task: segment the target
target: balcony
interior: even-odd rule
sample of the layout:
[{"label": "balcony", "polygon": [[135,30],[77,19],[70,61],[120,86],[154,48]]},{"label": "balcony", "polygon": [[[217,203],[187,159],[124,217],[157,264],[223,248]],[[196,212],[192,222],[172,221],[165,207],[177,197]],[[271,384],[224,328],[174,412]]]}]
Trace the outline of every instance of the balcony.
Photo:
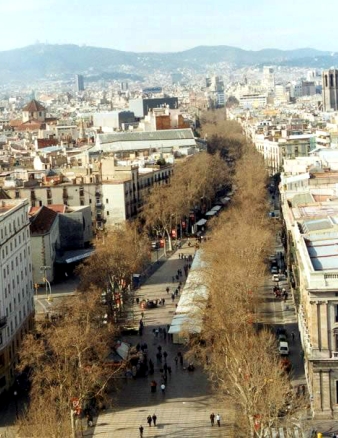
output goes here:
[{"label": "balcony", "polygon": [[7,316],[4,316],[0,318],[0,329],[2,329],[7,326]]}]

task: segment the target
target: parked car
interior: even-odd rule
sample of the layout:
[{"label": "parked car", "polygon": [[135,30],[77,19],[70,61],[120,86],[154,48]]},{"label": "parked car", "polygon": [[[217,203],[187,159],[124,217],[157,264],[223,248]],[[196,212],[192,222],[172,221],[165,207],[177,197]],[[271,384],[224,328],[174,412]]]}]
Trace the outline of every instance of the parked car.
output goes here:
[{"label": "parked car", "polygon": [[281,281],[280,280],[280,278],[279,274],[273,274],[272,277],[272,281],[277,282]]},{"label": "parked car", "polygon": [[288,356],[289,354],[289,347],[287,342],[281,342],[283,341],[279,342],[279,346],[278,349],[281,356]]},{"label": "parked car", "polygon": [[281,342],[287,342],[287,338],[285,334],[279,334],[278,337],[278,341]]},{"label": "parked car", "polygon": [[270,271],[272,275],[273,274],[278,274],[278,270],[277,266],[272,266]]}]

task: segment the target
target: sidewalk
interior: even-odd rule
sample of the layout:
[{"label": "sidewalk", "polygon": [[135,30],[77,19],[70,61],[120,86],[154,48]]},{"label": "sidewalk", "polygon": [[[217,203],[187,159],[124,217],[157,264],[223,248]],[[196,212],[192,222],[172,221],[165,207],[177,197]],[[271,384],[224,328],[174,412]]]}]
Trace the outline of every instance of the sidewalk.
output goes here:
[{"label": "sidewalk", "polygon": [[[172,282],[172,277],[176,275],[178,269],[182,269],[183,275],[180,280],[185,281],[183,268],[186,262],[178,258],[179,253],[186,255],[194,254],[194,248],[190,248],[185,244],[182,248],[172,255],[168,259],[145,283],[136,293],[135,298],[154,300],[164,298],[166,305],[144,311],[145,330],[142,337],[138,336],[126,336],[121,339],[134,345],[140,342],[148,344],[148,359],[152,359],[155,365],[155,373],[151,376],[123,381],[119,392],[114,395],[113,403],[114,409],[99,415],[95,427],[86,431],[83,436],[97,436],[101,438],[128,438],[139,436],[139,427],[142,423],[144,430],[144,437],[184,437],[188,438],[215,437],[233,437],[234,411],[223,402],[221,407],[211,392],[211,387],[203,371],[198,367],[192,372],[183,369],[180,365],[176,366],[174,359],[178,351],[184,353],[182,346],[173,344],[163,337],[155,337],[152,329],[167,327],[171,322],[178,299],[172,302],[171,293],[176,289],[178,282]],[[172,367],[172,374],[168,376],[165,393],[161,393],[159,386],[161,382],[160,375],[160,365],[156,363],[156,354],[158,345],[162,345],[162,354],[165,350],[168,354],[167,364]],[[211,427],[209,418],[210,412],[220,413],[222,421],[221,427]],[[157,427],[149,427],[146,422],[146,417],[155,413],[157,417]],[[156,394],[150,392],[150,380],[156,380],[158,385]],[[135,305],[135,314],[137,322],[141,317],[141,309]],[[167,286],[171,287],[168,295],[166,291]]]}]

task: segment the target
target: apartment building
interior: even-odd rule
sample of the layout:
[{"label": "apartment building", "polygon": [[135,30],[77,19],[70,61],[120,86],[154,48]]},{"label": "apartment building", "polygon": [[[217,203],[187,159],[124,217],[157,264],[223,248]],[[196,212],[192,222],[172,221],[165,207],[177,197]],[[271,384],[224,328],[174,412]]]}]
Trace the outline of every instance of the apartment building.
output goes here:
[{"label": "apartment building", "polygon": [[32,264],[28,212],[29,204],[27,200],[1,199],[0,204],[0,249],[1,253],[0,264],[0,387],[0,394],[6,392],[14,382],[17,354],[24,336],[31,327],[34,311],[34,293],[32,275]]},{"label": "apartment building", "polygon": [[338,257],[336,249],[338,242],[338,151],[322,150],[314,153],[311,157],[285,161],[285,171],[281,176],[280,188],[283,214],[287,237],[287,260],[289,276],[294,278],[295,286],[293,292],[296,304],[299,328],[304,355],[304,364],[314,418],[338,418]]},{"label": "apartment building", "polygon": [[150,187],[156,184],[167,183],[173,171],[173,165],[169,163],[161,166],[157,165],[131,164],[119,165],[114,157],[101,157],[100,162],[93,164],[90,169],[74,167],[65,170],[55,185],[55,180],[47,182],[45,178],[36,179],[32,178],[21,186],[12,185],[5,188],[8,195],[13,199],[28,199],[31,207],[37,207],[57,205],[65,205],[69,207],[90,206],[92,215],[92,224],[94,229],[100,229],[117,224],[136,216],[141,209]]}]

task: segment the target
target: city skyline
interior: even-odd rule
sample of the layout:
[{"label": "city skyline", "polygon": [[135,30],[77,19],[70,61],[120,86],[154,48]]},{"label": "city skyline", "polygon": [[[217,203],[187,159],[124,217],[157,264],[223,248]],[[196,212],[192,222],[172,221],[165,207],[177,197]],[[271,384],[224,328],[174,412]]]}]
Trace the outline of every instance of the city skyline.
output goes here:
[{"label": "city skyline", "polygon": [[284,50],[309,47],[321,50],[334,51],[338,49],[330,35],[335,31],[335,17],[338,12],[338,4],[331,4],[329,15],[325,8],[319,9],[313,0],[306,3],[287,0],[282,3],[272,4],[266,0],[260,0],[254,4],[246,0],[239,0],[234,4],[228,5],[218,0],[212,0],[207,4],[197,4],[189,0],[183,3],[178,0],[173,0],[170,4],[145,0],[140,9],[140,3],[133,0],[128,1],[128,7],[105,0],[88,0],[84,3],[77,0],[49,0],[48,4],[42,0],[32,0],[28,3],[23,0],[13,0],[1,6],[3,40],[0,43],[0,51],[15,49],[36,43],[63,44],[72,44],[111,48],[124,51],[147,52],[170,52],[183,51],[201,45],[213,46],[220,45],[233,46],[248,50],[258,50],[266,48],[275,48]]}]

